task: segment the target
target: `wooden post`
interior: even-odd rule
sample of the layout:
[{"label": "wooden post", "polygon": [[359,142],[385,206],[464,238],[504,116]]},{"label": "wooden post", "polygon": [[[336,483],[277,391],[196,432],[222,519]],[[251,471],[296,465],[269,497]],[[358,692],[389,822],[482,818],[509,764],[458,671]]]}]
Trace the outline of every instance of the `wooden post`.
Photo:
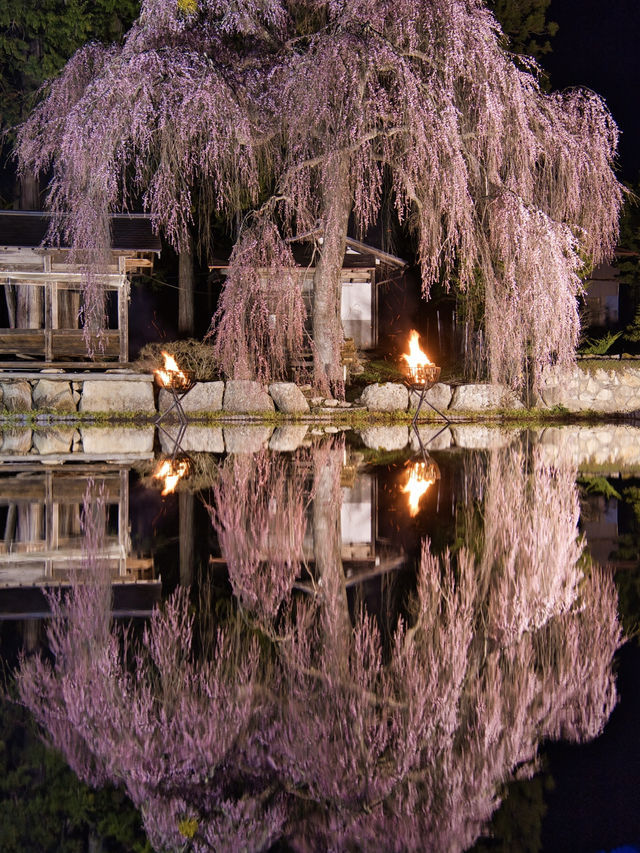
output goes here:
[{"label": "wooden post", "polygon": [[372,327],[372,346],[377,348],[378,344],[379,327],[378,326],[378,293],[376,269],[372,269],[370,278],[371,284],[371,305]]},{"label": "wooden post", "polygon": [[118,536],[120,552],[119,565],[119,574],[122,576],[126,575],[127,569],[127,557],[131,549],[129,525],[129,468],[121,468],[119,473],[118,518]]},{"label": "wooden post", "polygon": [[118,320],[119,342],[119,362],[127,362],[129,357],[128,340],[128,318],[129,296],[130,291],[129,284],[129,280],[126,274],[126,259],[123,255],[118,258],[118,267],[121,277],[118,288]]},{"label": "wooden post", "polygon": [[179,566],[180,584],[185,587],[193,585],[194,573],[194,518],[195,498],[193,492],[182,491],[178,492],[179,505]]},{"label": "wooden post", "polygon": [[[53,342],[52,338],[53,316],[52,282],[47,279],[44,284],[44,343],[45,351],[44,353],[45,361],[49,362],[53,360]],[[43,268],[46,273],[51,273],[51,256],[45,255],[43,259]]]},{"label": "wooden post", "polygon": [[45,519],[45,550],[53,555],[45,560],[45,576],[52,577],[54,561],[53,552],[57,551],[59,546],[59,508],[58,503],[54,504],[53,497],[53,472],[45,471],[45,501],[44,505]]},{"label": "wooden post", "polygon": [[49,362],[53,360],[53,351],[52,328],[53,317],[52,304],[52,282],[48,281],[44,284],[45,307],[44,314],[44,345],[45,351],[44,353],[45,361]]}]

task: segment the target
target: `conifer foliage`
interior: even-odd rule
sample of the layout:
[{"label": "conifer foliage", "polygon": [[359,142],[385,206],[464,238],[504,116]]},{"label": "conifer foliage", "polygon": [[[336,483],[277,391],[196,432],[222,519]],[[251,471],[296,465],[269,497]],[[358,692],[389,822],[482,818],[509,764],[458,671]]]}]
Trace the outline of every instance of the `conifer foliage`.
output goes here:
[{"label": "conifer foliage", "polygon": [[[612,250],[622,192],[612,170],[618,131],[602,100],[587,90],[547,95],[538,86],[534,62],[525,70],[506,53],[496,21],[479,0],[144,0],[140,16],[121,47],[86,46],[73,57],[21,131],[19,150],[23,170],[54,170],[49,201],[55,214],[71,213],[64,226],[75,247],[96,249],[109,211],[141,203],[175,247],[184,245],[192,218],[196,216],[206,243],[211,212],[235,221],[248,210],[276,225],[284,239],[310,233],[317,236],[313,317],[317,381],[338,387],[340,380],[340,270],[350,218],[362,230],[376,220],[384,201],[414,229],[425,297],[435,281],[453,282],[464,292],[481,293],[491,376],[520,388],[529,372],[534,386],[545,363],[571,361],[579,327],[576,303],[584,258],[596,263]],[[259,336],[237,345],[260,348],[269,338]],[[235,257],[246,268],[248,243]],[[256,266],[265,251],[254,240]]]}]

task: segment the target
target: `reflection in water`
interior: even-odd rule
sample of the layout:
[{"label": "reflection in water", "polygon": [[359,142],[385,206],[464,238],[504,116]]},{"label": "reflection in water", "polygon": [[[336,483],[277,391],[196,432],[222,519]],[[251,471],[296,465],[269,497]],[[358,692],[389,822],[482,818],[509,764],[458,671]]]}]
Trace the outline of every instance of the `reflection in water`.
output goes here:
[{"label": "reflection in water", "polygon": [[484,493],[484,548],[479,565],[480,578],[489,601],[494,637],[502,641],[517,639],[526,631],[542,627],[550,617],[564,613],[575,603],[583,573],[579,560],[584,546],[578,537],[579,505],[574,468],[562,465],[556,467],[545,464],[540,448],[535,446],[525,460],[521,451],[507,450],[490,455]]},{"label": "reflection in water", "polygon": [[[68,602],[55,601],[50,633],[54,664],[36,657],[24,661],[18,680],[22,698],[80,776],[96,784],[107,779],[122,783],[142,815],[153,846],[174,849],[191,839],[194,849],[265,849],[282,837],[297,849],[379,849],[381,837],[390,850],[465,850],[477,837],[499,803],[498,790],[508,778],[533,774],[539,744],[547,738],[587,739],[601,731],[616,700],[611,659],[621,640],[614,583],[594,566],[587,569],[577,531],[577,498],[573,472],[545,465],[536,451],[494,451],[482,476],[484,525],[480,541],[469,540],[455,555],[436,556],[424,541],[410,603],[387,638],[363,605],[350,616],[342,561],[340,480],[344,450],[340,443],[293,458],[267,454],[225,460],[209,508],[228,570],[237,606],[216,611],[212,600],[194,618],[185,589],[179,589],[153,617],[139,642],[110,628],[108,584],[77,587]],[[305,595],[293,592],[304,561],[312,579]],[[304,560],[311,533],[314,560]]]},{"label": "reflection in water", "polygon": [[262,452],[257,454],[228,456],[222,466],[213,490],[214,501],[207,508],[218,537],[234,594],[245,608],[266,617],[275,615],[282,601],[288,597],[301,568],[308,502],[306,454],[293,465],[287,455],[272,455]]},{"label": "reflection in water", "polygon": [[408,496],[408,502],[409,512],[412,517],[418,513],[421,499],[436,479],[433,468],[433,464],[422,461],[412,463],[408,468],[408,473],[407,480],[401,492]]},{"label": "reflection in water", "polygon": [[189,467],[188,460],[183,458],[175,459],[170,458],[162,461],[154,472],[153,477],[163,481],[163,488],[160,495],[165,496],[174,492],[179,481],[188,473]]},{"label": "reflection in water", "polygon": [[150,556],[133,555],[129,526],[129,468],[123,465],[101,464],[45,466],[32,462],[33,457],[27,457],[24,463],[4,464],[0,470],[0,529],[5,534],[0,540],[0,588],[15,587],[25,589],[34,585],[65,583],[73,571],[84,570],[85,557],[81,527],[82,508],[88,479],[100,484],[104,494],[104,534],[102,542],[102,558],[109,564],[114,581],[134,582],[153,574],[153,562]]}]

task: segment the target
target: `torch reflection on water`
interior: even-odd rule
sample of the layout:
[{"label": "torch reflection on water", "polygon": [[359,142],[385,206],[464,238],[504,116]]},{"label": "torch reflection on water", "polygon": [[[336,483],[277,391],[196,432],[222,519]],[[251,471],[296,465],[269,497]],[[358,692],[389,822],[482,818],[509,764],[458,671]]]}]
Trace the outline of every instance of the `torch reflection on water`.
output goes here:
[{"label": "torch reflection on water", "polygon": [[410,514],[412,517],[418,514],[420,501],[429,488],[435,481],[434,466],[421,461],[414,463],[410,466],[407,480],[401,492],[408,495],[408,505]]},{"label": "torch reflection on water", "polygon": [[187,459],[175,460],[168,459],[161,462],[157,470],[153,475],[155,478],[164,480],[164,488],[160,495],[165,496],[174,491],[180,479],[187,474],[189,466]]}]

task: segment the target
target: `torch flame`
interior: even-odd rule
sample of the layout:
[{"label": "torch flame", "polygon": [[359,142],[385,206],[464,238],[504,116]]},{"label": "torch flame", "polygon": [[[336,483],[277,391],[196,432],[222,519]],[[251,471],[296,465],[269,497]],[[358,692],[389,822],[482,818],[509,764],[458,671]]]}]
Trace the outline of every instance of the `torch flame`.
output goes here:
[{"label": "torch flame", "polygon": [[401,492],[408,495],[409,512],[412,517],[418,513],[420,501],[423,496],[431,485],[435,482],[432,476],[433,470],[423,462],[417,462],[412,465],[409,471],[409,476]]},{"label": "torch flame", "polygon": [[412,378],[417,379],[419,374],[419,368],[432,364],[426,354],[421,350],[419,342],[419,335],[416,330],[412,330],[409,339],[409,353],[401,356],[407,361],[410,374]]},{"label": "torch flame", "polygon": [[165,351],[161,351],[164,358],[164,369],[158,369],[154,371],[161,384],[166,387],[173,385],[177,386],[186,385],[188,380],[185,374],[180,370],[174,357]]},{"label": "torch flame", "polygon": [[164,487],[161,493],[162,496],[173,493],[179,481],[188,471],[188,464],[187,460],[180,460],[176,461],[168,460],[164,460],[153,475],[155,478],[164,480]]}]

